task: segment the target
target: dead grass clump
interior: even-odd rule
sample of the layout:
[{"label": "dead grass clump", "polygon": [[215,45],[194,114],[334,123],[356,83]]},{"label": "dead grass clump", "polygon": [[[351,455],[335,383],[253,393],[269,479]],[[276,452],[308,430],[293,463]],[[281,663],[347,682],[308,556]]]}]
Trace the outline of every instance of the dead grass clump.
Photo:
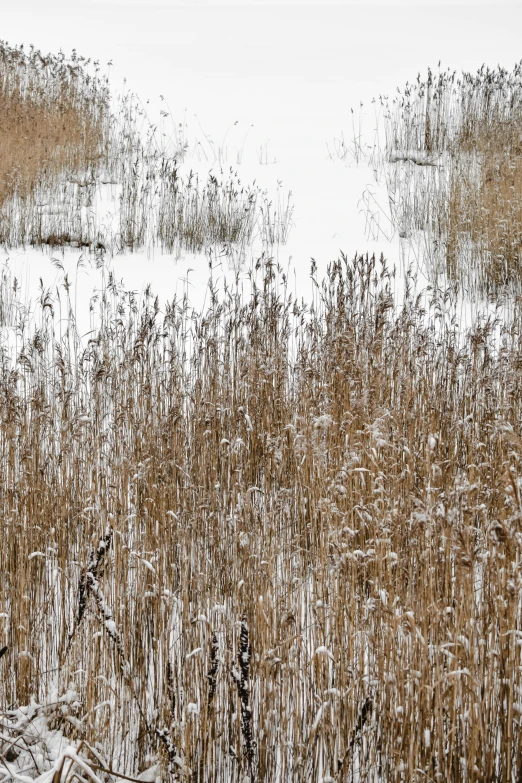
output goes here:
[{"label": "dead grass clump", "polygon": [[[44,298],[36,331],[26,332],[16,361],[4,356],[0,372],[0,626],[8,652],[1,658],[0,703],[9,707],[3,723],[19,720],[17,708],[48,704],[48,693],[74,694],[60,724],[63,735],[83,740],[104,756],[98,766],[132,776],[154,762],[179,781],[426,780],[511,780],[522,764],[521,720],[522,471],[520,334],[522,317],[519,301],[510,323],[482,322],[466,335],[456,334],[450,296],[434,290],[427,314],[407,290],[401,308],[395,308],[386,264],[373,258],[342,258],[332,264],[311,308],[293,301],[272,261],[262,259],[253,271],[250,294],[234,288],[219,293],[211,283],[206,311],[192,313],[186,299],[174,299],[163,313],[149,291],[141,306],[128,294],[109,289],[98,299],[98,328],[86,346],[56,326],[49,298]],[[34,763],[25,750],[4,776],[49,768],[53,762],[43,753]]]},{"label": "dead grass clump", "polygon": [[138,249],[144,246],[158,246],[166,252],[177,252],[182,248],[191,252],[201,252],[205,247],[218,245],[227,249],[236,248],[241,256],[256,239],[264,249],[271,248],[276,244],[286,242],[292,222],[292,208],[289,194],[285,202],[278,189],[275,207],[266,193],[257,186],[243,184],[237,172],[231,167],[227,172],[220,166],[202,176],[192,170],[183,171],[183,163],[187,150],[185,142],[175,150],[166,150],[158,142],[155,126],[149,126],[144,134],[140,128],[144,116],[140,105],[129,95],[122,100],[118,121],[114,126],[112,144],[115,152],[111,159],[108,177],[120,184],[118,220],[114,239],[116,250]]}]

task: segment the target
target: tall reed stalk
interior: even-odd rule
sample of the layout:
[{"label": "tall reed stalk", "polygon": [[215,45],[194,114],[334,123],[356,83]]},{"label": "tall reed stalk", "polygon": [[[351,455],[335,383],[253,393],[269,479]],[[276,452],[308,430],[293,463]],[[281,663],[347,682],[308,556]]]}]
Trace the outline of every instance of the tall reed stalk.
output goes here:
[{"label": "tall reed stalk", "polygon": [[511,72],[503,68],[492,69],[482,66],[476,74],[428,70],[427,76],[407,85],[393,100],[381,96],[379,120],[383,141],[380,172],[386,181],[392,222],[401,237],[421,247],[426,264],[434,280],[456,281],[467,295],[497,298],[510,289],[519,292],[521,276],[522,188],[521,146],[522,130],[522,63],[517,63]]}]

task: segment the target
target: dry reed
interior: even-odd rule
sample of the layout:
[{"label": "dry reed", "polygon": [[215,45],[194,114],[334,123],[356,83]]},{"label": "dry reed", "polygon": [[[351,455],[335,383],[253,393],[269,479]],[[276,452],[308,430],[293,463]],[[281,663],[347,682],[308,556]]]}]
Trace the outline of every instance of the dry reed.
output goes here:
[{"label": "dry reed", "polygon": [[1,703],[11,709],[71,690],[75,706],[64,707],[58,724],[70,739],[83,739],[103,753],[105,767],[131,776],[158,757],[172,780],[216,781],[390,780],[512,781],[522,768],[520,721],[522,712],[521,435],[520,302],[510,324],[483,323],[466,335],[458,335],[447,296],[435,291],[427,314],[407,290],[401,309],[395,309],[385,261],[343,258],[332,264],[311,309],[292,301],[280,272],[265,258],[252,272],[252,292],[209,290],[209,307],[198,315],[184,299],[172,301],[163,314],[151,293],[139,308],[131,295],[106,290],[100,301],[97,333],[83,349],[70,332],[59,338],[50,307],[43,304],[40,328],[27,338],[16,362],[5,357],[0,375],[0,560],[2,567],[0,619],[8,652],[2,660]]},{"label": "dry reed", "polygon": [[[521,88],[522,66],[519,62],[511,72],[501,68],[490,70],[484,66],[475,74],[463,73],[458,79],[455,72],[428,72],[427,77],[408,85],[392,100],[381,96],[379,122],[384,140],[386,164],[384,168],[392,220],[401,237],[415,241],[421,239],[426,262],[433,277],[458,282],[468,294],[495,297],[514,287],[518,292],[521,278],[522,192],[521,160],[522,116]],[[374,143],[373,161],[376,156]]]},{"label": "dry reed", "polygon": [[[425,310],[407,278],[403,302],[394,306],[391,276],[384,259],[341,256],[316,286],[311,307],[293,300],[281,270],[265,255],[252,268],[248,293],[238,283],[219,292],[211,279],[205,311],[193,312],[186,297],[176,298],[164,308],[148,289],[140,305],[109,276],[92,312],[93,332],[87,344],[78,339],[70,306],[64,319],[58,310],[64,293],[42,290],[35,326],[25,322],[17,287],[1,273],[0,323],[17,325],[18,351],[0,354],[0,777],[4,783],[51,771],[55,783],[131,779],[154,761],[156,774],[174,781],[221,783],[225,781],[518,781],[522,773],[522,570],[521,299],[516,299],[511,316],[479,322],[465,335],[457,329],[455,291],[434,289]],[[259,229],[268,245],[284,237],[292,211],[280,199],[276,212],[231,172],[228,181],[210,178],[204,186],[177,176],[183,149],[169,156],[155,145],[153,128],[140,132],[140,109],[125,98],[118,118],[109,113],[104,80],[99,81],[99,114],[83,115],[82,102],[92,85],[82,67],[3,47],[3,93],[17,110],[11,122],[32,129],[33,111],[58,111],[37,88],[41,77],[62,90],[78,123],[70,141],[58,141],[44,123],[27,171],[13,163],[27,148],[6,145],[1,220],[4,240],[88,244],[103,258],[108,239],[82,212],[103,177],[119,186],[120,214],[114,247],[248,243]],[[489,217],[482,227],[488,243],[501,242],[495,209],[509,213],[519,181],[518,169],[489,170],[488,134],[502,137],[499,108],[509,106],[504,134],[512,139],[516,100],[486,99],[489,71],[457,94],[475,98],[454,111],[445,82],[409,102],[416,120],[405,124],[401,103],[392,144],[397,162],[421,171],[435,195],[404,185],[414,202],[395,218],[424,221],[449,253],[454,230],[455,268],[447,260],[450,276],[460,274],[462,229],[471,193],[481,192]],[[453,191],[448,212],[437,212],[444,181],[436,168],[439,152],[466,167],[461,208]],[[71,210],[31,223],[44,188],[72,203]],[[488,261],[481,280],[492,289],[507,282]],[[506,140],[501,164],[517,155]],[[468,226],[472,248],[485,241]],[[501,241],[516,227],[516,209]],[[515,256],[507,280],[518,273]]]},{"label": "dry reed", "polygon": [[[265,248],[286,240],[291,223],[291,201],[279,198],[279,209],[274,212],[268,193],[253,185],[243,185],[236,171],[207,173],[201,183],[192,172],[182,175],[180,167],[187,152],[187,143],[181,136],[173,149],[166,148],[157,127],[149,122],[139,101],[131,93],[114,100],[98,62],[91,62],[73,52],[72,57],[45,55],[31,47],[28,53],[0,41],[0,133],[3,139],[0,154],[0,243],[7,248],[24,245],[85,247],[95,252],[119,252],[157,246],[168,252],[199,252],[211,246],[222,245],[230,252],[239,247],[240,257],[257,237]],[[111,215],[104,214],[103,201],[113,203]]]}]

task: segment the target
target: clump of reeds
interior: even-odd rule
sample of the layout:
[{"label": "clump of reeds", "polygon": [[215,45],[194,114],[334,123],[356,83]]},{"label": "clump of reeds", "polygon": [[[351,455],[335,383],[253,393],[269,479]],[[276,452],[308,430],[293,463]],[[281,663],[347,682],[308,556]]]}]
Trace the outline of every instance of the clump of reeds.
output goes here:
[{"label": "clump of reeds", "polygon": [[[0,41],[0,133],[2,140],[0,155],[0,243],[9,245],[16,236],[26,240],[25,222],[29,211],[34,219],[37,215],[37,194],[54,190],[75,173],[93,177],[106,153],[107,120],[109,113],[109,93],[106,79],[100,75],[98,62],[93,64],[94,73],[88,73],[90,62],[74,52],[68,60],[64,55],[45,55],[31,47],[27,53],[22,47],[9,47],[7,43]],[[30,233],[33,239],[35,226]],[[16,219],[12,210],[18,211]]]},{"label": "clump of reeds", "polygon": [[[240,256],[257,235],[266,247],[286,240],[291,223],[290,202],[274,213],[267,195],[257,187],[242,184],[237,172],[217,175],[212,171],[200,179],[191,172],[181,173],[180,168],[188,149],[183,137],[173,149],[165,145],[155,125],[149,123],[138,100],[129,94],[113,99],[98,62],[91,62],[73,52],[72,57],[45,55],[31,47],[29,51],[0,42],[0,133],[3,143],[0,152],[0,244],[8,248],[24,245],[87,248],[93,252],[121,252],[157,246],[168,252],[199,252],[211,245],[239,248]],[[114,204],[107,215],[107,202]]]},{"label": "clump of reeds", "polygon": [[491,70],[483,66],[476,74],[464,73],[457,79],[455,72],[428,72],[427,77],[405,87],[393,101],[381,98],[385,143],[385,172],[393,221],[402,238],[415,239],[422,235],[426,261],[433,275],[459,282],[467,292],[474,291],[486,296],[497,296],[508,288],[519,286],[521,277],[520,237],[522,229],[522,199],[520,163],[522,128],[522,64],[517,64],[511,72],[501,68]]},{"label": "clump of reeds", "polygon": [[183,171],[186,146],[173,150],[165,150],[158,142],[154,126],[150,126],[145,136],[140,130],[138,119],[142,117],[142,112],[130,95],[122,101],[122,121],[118,122],[112,142],[117,152],[110,164],[113,181],[120,183],[119,196],[119,217],[114,240],[117,250],[132,249],[156,245],[168,252],[176,252],[181,248],[193,252],[199,252],[210,245],[238,249],[242,256],[253,241],[260,240],[262,247],[267,248],[287,241],[292,222],[292,208],[289,194],[285,200],[278,188],[276,204],[269,200],[267,192],[254,185],[243,184],[237,172],[231,166],[227,173],[220,164],[216,173],[212,170],[202,178],[191,169]]},{"label": "clump of reeds", "polygon": [[[45,296],[37,329],[26,329],[18,357],[4,356],[0,368],[0,631],[8,653],[1,659],[0,703],[11,708],[47,703],[49,693],[75,692],[75,710],[63,715],[60,731],[101,751],[105,768],[134,777],[153,757],[174,778],[198,781],[282,780],[511,780],[521,767],[522,620],[521,607],[522,374],[520,364],[521,302],[517,302],[510,320],[480,323],[464,335],[455,329],[452,294],[434,289],[425,306],[407,288],[401,307],[394,306],[389,271],[383,259],[342,257],[330,266],[311,307],[292,300],[273,261],[262,259],[252,271],[251,290],[210,288],[206,310],[193,313],[185,298],[172,300],[163,312],[149,290],[139,306],[132,296],[114,291],[98,300],[98,327],[86,346],[61,333]],[[95,589],[85,603],[80,587],[94,571]],[[103,541],[110,524],[111,546],[92,554],[91,543]]]}]

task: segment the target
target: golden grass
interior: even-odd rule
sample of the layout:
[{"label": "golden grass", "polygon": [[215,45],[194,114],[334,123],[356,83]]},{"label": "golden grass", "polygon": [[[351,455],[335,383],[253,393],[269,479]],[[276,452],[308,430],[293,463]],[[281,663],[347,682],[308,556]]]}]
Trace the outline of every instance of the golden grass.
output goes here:
[{"label": "golden grass", "polygon": [[[111,276],[94,305],[92,338],[84,345],[76,333],[67,284],[55,297],[42,289],[36,327],[25,322],[17,288],[3,271],[0,289],[0,323],[11,323],[18,306],[18,354],[0,353],[0,774],[4,783],[50,768],[49,732],[61,731],[89,764],[83,768],[70,756],[55,770],[54,783],[83,783],[95,770],[107,780],[136,774],[156,760],[163,779],[196,783],[300,781],[513,781],[522,770],[522,527],[522,368],[520,358],[522,300],[516,299],[510,318],[478,322],[466,335],[457,331],[455,294],[434,288],[426,312],[407,279],[404,300],[395,307],[391,275],[383,259],[341,256],[315,286],[312,307],[293,300],[284,274],[264,255],[251,271],[250,288],[209,286],[206,310],[194,313],[185,296],[161,307],[149,289],[139,305],[132,292],[121,292]],[[126,98],[117,117],[109,113],[101,86],[99,126],[88,120],[70,98],[77,118],[68,141],[42,119],[27,168],[14,162],[29,149],[27,140],[6,143],[4,199],[0,214],[4,241],[99,243],[100,257],[108,239],[78,220],[100,177],[114,178],[121,188],[118,248],[138,247],[147,241],[200,248],[208,242],[250,243],[255,230],[267,231],[268,243],[288,229],[289,207],[278,203],[279,224],[269,203],[231,177],[199,185],[178,179],[178,162],[140,135],[136,104]],[[515,235],[520,176],[513,139],[499,145],[501,168],[496,167],[494,139],[510,132],[514,103],[501,96],[496,104],[509,107],[507,126],[490,123],[482,76],[458,94],[483,100],[460,104],[456,113],[445,88],[413,101],[415,122],[390,121],[398,156],[434,163],[438,150],[451,157],[451,173],[463,165],[458,191],[431,165],[392,183],[401,189],[395,217],[433,230],[453,278],[463,274],[462,235],[489,249],[479,273],[492,290],[506,282],[492,266],[493,240],[506,249]],[[46,99],[49,81],[28,100],[20,76],[35,86],[47,67],[38,53],[4,49],[3,90],[17,111],[7,125],[32,128],[31,111],[62,111]],[[73,204],[58,222],[35,222],[35,206],[45,190]],[[70,97],[71,67],[58,58],[56,87]],[[470,204],[487,210],[487,220],[474,219]]]},{"label": "golden grass", "polygon": [[427,314],[408,293],[401,309],[394,309],[388,270],[383,260],[343,258],[332,265],[311,310],[293,302],[280,273],[270,261],[259,262],[250,295],[210,289],[210,306],[197,315],[184,300],[172,302],[163,315],[152,295],[138,308],[131,295],[104,292],[97,334],[82,351],[70,332],[58,339],[49,306],[42,311],[42,327],[27,340],[16,363],[4,362],[0,384],[0,503],[1,621],[8,652],[2,661],[1,703],[15,706],[72,687],[77,693],[76,706],[62,707],[58,723],[70,738],[83,738],[103,752],[106,766],[132,776],[158,753],[172,780],[216,781],[390,780],[509,781],[522,766],[521,553],[522,476],[520,332],[522,317],[519,302],[511,325],[484,324],[460,339],[451,322],[451,304],[437,293]]}]

